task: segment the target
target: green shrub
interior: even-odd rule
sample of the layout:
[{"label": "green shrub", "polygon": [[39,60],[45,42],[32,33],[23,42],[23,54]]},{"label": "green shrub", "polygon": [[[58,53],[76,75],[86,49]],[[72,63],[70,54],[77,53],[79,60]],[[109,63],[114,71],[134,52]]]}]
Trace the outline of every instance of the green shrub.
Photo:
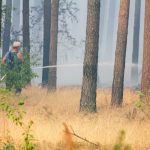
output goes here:
[{"label": "green shrub", "polygon": [[[122,129],[119,133],[116,144],[113,146],[112,150],[131,150],[131,149],[130,145],[128,145],[124,143],[125,139],[125,131],[123,130]],[[104,150],[109,150],[106,148],[104,148]]]},{"label": "green shrub", "polygon": [[15,150],[15,149],[14,145],[10,143],[6,143],[3,148],[3,150]]},{"label": "green shrub", "polygon": [[[4,89],[0,89],[0,111],[3,111],[6,117],[11,121],[18,127],[21,127],[23,130],[24,131],[22,135],[23,137],[23,141],[19,148],[21,150],[34,150],[36,145],[35,143],[35,139],[33,133],[32,135],[32,131],[33,121],[30,121],[27,125],[23,122],[24,114],[25,116],[25,111],[23,109],[24,101],[22,97],[18,96],[17,96],[13,93],[9,91]],[[15,145],[11,142],[9,140],[5,140],[8,142],[4,142],[0,143],[0,150],[15,150]],[[16,104],[11,100],[15,99]]]},{"label": "green shrub", "polygon": [[135,107],[139,110],[144,113],[147,118],[150,119],[150,114],[149,116],[150,112],[150,104],[146,101],[148,101],[147,98],[146,94],[145,96],[141,91],[138,91],[137,94],[139,95],[139,99],[135,102]]},{"label": "green shrub", "polygon": [[123,130],[121,131],[120,131],[117,141],[118,142],[114,145],[113,150],[131,150],[130,146],[125,144],[124,145],[125,135],[125,131]]},{"label": "green shrub", "polygon": [[28,125],[25,129],[22,135],[23,135],[23,139],[24,143],[22,145],[24,146],[21,146],[20,150],[34,150],[36,146],[35,141],[36,141],[32,133],[32,130],[31,129],[33,125],[33,121],[30,121]]},{"label": "green shrub", "polygon": [[6,82],[6,80],[9,80],[9,84],[11,85],[15,85],[15,87],[22,88],[26,86],[33,78],[37,77],[37,74],[36,74],[32,71],[31,66],[33,65],[30,61],[30,57],[29,53],[25,50],[23,52],[24,59],[21,65],[18,65],[20,66],[13,69],[9,69],[6,64],[2,64],[1,62],[0,67],[1,65],[0,70],[1,77],[2,76],[6,75],[6,78],[2,81]]}]

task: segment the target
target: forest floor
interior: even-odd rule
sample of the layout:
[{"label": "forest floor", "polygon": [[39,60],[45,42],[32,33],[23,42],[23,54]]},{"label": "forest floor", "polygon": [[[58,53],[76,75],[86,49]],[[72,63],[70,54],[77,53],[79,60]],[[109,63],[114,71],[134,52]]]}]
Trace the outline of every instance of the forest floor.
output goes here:
[{"label": "forest floor", "polygon": [[[38,145],[38,150],[85,150],[104,149],[101,147],[107,146],[111,149],[110,147],[115,144],[118,136],[118,133],[122,130],[124,130],[126,135],[124,143],[129,144],[132,148],[132,150],[150,150],[150,121],[141,111],[135,110],[134,104],[138,99],[138,95],[133,91],[129,89],[125,90],[123,107],[119,108],[111,108],[110,105],[111,94],[111,90],[107,89],[98,89],[97,96],[97,113],[90,114],[86,113],[79,113],[80,96],[80,92],[81,92],[79,88],[62,88],[58,89],[56,93],[47,93],[46,89],[38,87],[29,87],[24,89],[21,97],[26,98],[24,108],[26,112],[24,119],[24,122],[29,122],[29,120],[33,120],[34,123],[32,128],[32,132],[34,136],[37,141],[35,141]],[[22,137],[22,130],[11,122],[12,121],[7,120],[3,113],[1,111],[0,116],[0,139],[8,136],[12,138],[18,145]],[[100,146],[99,148],[92,145],[83,140],[80,139],[75,136],[66,137],[64,130],[64,122],[70,130],[70,132],[74,132],[78,135]],[[74,147],[69,148],[66,146],[70,146],[73,141]]]}]

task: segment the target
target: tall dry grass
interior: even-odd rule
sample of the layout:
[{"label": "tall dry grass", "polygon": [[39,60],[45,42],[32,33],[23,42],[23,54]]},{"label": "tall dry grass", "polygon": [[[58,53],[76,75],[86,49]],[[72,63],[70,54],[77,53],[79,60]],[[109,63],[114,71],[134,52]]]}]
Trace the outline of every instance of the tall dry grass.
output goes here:
[{"label": "tall dry grass", "polygon": [[[27,113],[25,119],[26,122],[31,119],[34,121],[33,131],[35,136],[39,141],[40,150],[51,150],[59,149],[61,150],[65,142],[64,135],[64,128],[62,123],[64,122],[68,125],[71,125],[75,131],[75,132],[89,140],[96,143],[99,143],[104,146],[106,145],[111,146],[116,142],[116,138],[120,130],[125,130],[126,134],[125,142],[131,145],[134,150],[148,150],[150,147],[150,121],[140,112],[134,113],[134,102],[138,99],[138,95],[133,91],[129,89],[125,89],[124,99],[124,103],[122,108],[111,108],[110,105],[111,91],[108,89],[98,89],[97,96],[97,113],[93,114],[83,113],[79,113],[80,88],[62,88],[58,89],[55,93],[47,93],[47,90],[39,87],[29,87],[23,91],[22,96],[26,97],[25,106],[25,110]],[[7,124],[5,121],[5,129],[7,125],[7,127],[9,134],[16,142],[20,141],[21,134],[21,130],[15,127],[11,122],[7,121]],[[89,145],[74,137],[72,139],[76,144],[76,149],[86,150],[93,149]],[[0,125],[0,137],[2,136],[3,130],[3,125]],[[1,118],[0,120],[2,122],[3,122]]]}]

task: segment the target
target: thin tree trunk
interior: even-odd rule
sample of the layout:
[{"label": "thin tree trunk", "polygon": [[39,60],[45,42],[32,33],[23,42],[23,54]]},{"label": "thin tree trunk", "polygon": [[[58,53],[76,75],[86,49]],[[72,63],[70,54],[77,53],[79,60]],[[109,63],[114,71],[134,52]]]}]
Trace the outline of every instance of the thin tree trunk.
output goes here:
[{"label": "thin tree trunk", "polygon": [[2,27],[2,0],[0,0],[0,48],[1,46],[1,33],[2,29],[1,31]]},{"label": "thin tree trunk", "polygon": [[[50,36],[51,20],[51,0],[44,0],[44,41],[43,56],[43,66],[48,66],[49,64],[49,58],[50,42]],[[44,68],[43,71],[42,77],[42,81],[43,85],[47,85],[48,83],[48,76],[49,68]]]},{"label": "thin tree trunk", "polygon": [[139,44],[140,40],[139,42],[140,34],[140,22],[141,6],[141,0],[136,0],[135,3],[135,7],[134,22],[134,30],[133,41],[133,45],[132,60],[132,65],[133,65],[131,69],[131,82],[133,86],[137,86],[138,84],[138,78],[139,80],[138,72],[138,68],[139,52]]},{"label": "thin tree trunk", "polygon": [[12,19],[13,17],[12,22],[12,34],[13,40],[19,40],[20,28],[20,7],[21,1],[19,0],[13,0],[13,15]]},{"label": "thin tree trunk", "polygon": [[[106,32],[107,33],[106,40],[106,44],[107,42],[106,47],[104,50],[105,50],[105,58],[107,62],[112,62],[113,60],[113,51],[114,53],[113,46],[114,42],[113,40],[114,36],[113,35],[114,35],[115,25],[115,21],[114,21],[116,10],[115,6],[117,2],[116,0],[112,1],[114,0],[110,0],[109,5],[109,13],[108,20],[107,25],[108,23],[108,28]],[[112,36],[110,36],[110,32],[111,34]]]},{"label": "thin tree trunk", "polygon": [[80,103],[80,111],[95,112],[96,112],[96,98],[97,80],[97,68],[98,62],[99,36],[99,31],[100,13],[100,0],[88,0],[88,8],[87,21],[86,38],[86,42],[85,53],[83,71],[83,79],[81,96]]},{"label": "thin tree trunk", "polygon": [[[57,53],[58,37],[58,23],[59,7],[59,0],[52,0],[51,7],[51,26],[50,43],[50,50],[49,59],[50,63],[49,63],[51,66],[56,66],[57,64]],[[50,91],[54,91],[56,90],[57,82],[57,68],[55,67],[54,68],[50,68],[49,71],[48,88]]]},{"label": "thin tree trunk", "polygon": [[119,21],[117,37],[117,44],[115,56],[114,74],[113,81],[112,89],[112,93],[111,104],[114,105],[119,106],[121,105],[123,101],[123,97],[124,81],[124,73],[125,67],[126,49],[127,41],[128,27],[129,9],[130,0],[121,0],[120,3]]},{"label": "thin tree trunk", "polygon": [[30,51],[30,38],[29,23],[29,0],[23,0],[23,48],[27,50],[29,53]]},{"label": "thin tree trunk", "polygon": [[145,21],[144,36],[144,45],[143,60],[142,78],[141,84],[141,88],[144,93],[145,94],[150,96],[150,90],[149,92],[150,88],[150,6],[149,8],[150,4],[150,0],[145,0]]},{"label": "thin tree trunk", "polygon": [[2,55],[3,57],[6,53],[7,52],[9,51],[10,41],[10,37],[11,23],[11,19],[12,5],[12,0],[6,0],[6,10],[5,19],[4,26],[3,41],[3,48]]}]

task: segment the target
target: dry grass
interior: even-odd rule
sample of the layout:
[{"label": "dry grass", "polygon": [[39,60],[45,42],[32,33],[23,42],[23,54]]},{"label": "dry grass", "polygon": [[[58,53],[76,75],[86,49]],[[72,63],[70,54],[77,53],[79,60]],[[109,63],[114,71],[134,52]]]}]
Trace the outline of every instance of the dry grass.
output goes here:
[{"label": "dry grass", "polygon": [[67,125],[65,124],[67,123],[63,123],[65,129],[64,132],[64,138],[66,142],[65,145],[65,149],[68,150],[75,150],[74,147],[74,146],[71,133]]},{"label": "dry grass", "polygon": [[[139,98],[134,92],[128,89],[125,92],[123,108],[109,108],[110,101],[111,91],[107,89],[108,90],[98,90],[97,95],[97,104],[98,112],[95,114],[83,114],[79,113],[79,109],[80,91],[78,88],[67,89],[67,88],[58,89],[56,93],[48,94],[46,90],[39,87],[29,87],[23,91],[23,94],[27,99],[25,103],[25,109],[27,113],[25,119],[26,121],[32,119],[34,122],[34,126],[33,131],[35,136],[39,141],[40,146],[39,150],[60,150],[64,142],[64,128],[62,123],[65,122],[68,126],[71,125],[75,131],[75,132],[93,142],[98,143],[102,145],[112,145],[116,142],[116,138],[120,130],[125,130],[126,134],[126,138],[125,142],[131,145],[134,150],[148,150],[150,147],[150,121],[144,117],[142,113],[133,114],[133,105],[135,101]],[[1,119],[0,120],[4,125],[0,125],[0,136],[4,136],[4,126],[8,129],[11,135],[15,141],[19,142],[20,140],[21,134],[20,130],[10,123],[11,122],[5,121]],[[93,148],[86,146],[83,146],[87,144],[75,138],[73,138],[76,144],[77,149],[85,150],[90,149],[92,150]]]}]

